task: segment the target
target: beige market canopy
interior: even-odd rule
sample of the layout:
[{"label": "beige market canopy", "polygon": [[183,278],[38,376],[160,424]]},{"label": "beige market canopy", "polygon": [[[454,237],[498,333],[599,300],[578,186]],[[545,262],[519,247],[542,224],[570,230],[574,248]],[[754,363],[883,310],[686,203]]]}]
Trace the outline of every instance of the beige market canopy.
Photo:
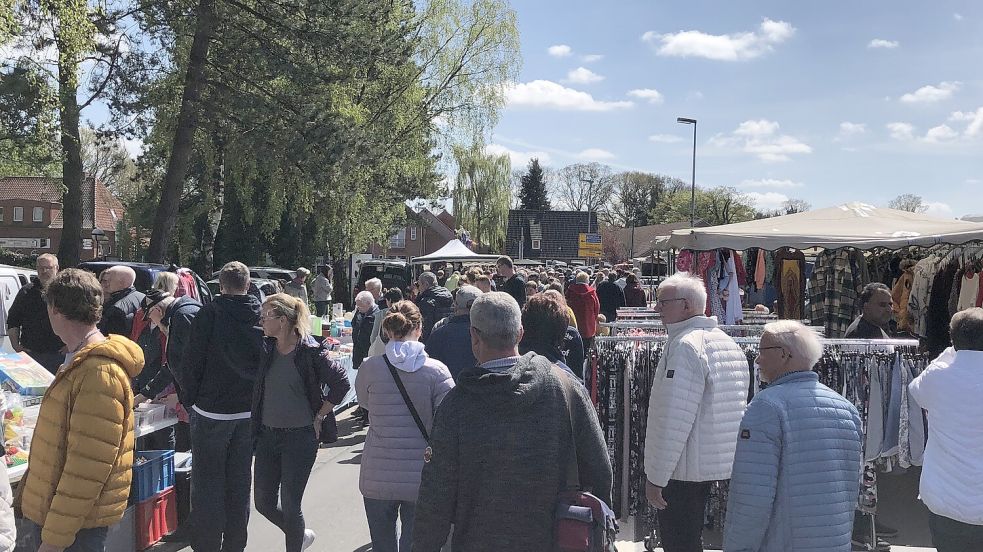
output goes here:
[{"label": "beige market canopy", "polygon": [[427,255],[413,258],[411,262],[414,265],[440,262],[465,263],[494,263],[499,257],[499,255],[489,255],[477,254],[471,250],[458,239],[454,239],[436,251]]},{"label": "beige market canopy", "polygon": [[755,247],[770,250],[785,247],[804,249],[816,247],[831,249],[846,247],[865,249],[881,248],[896,249],[907,246],[929,246],[942,243],[955,245],[983,239],[983,224],[957,220],[943,219],[916,213],[877,207],[861,203],[852,203],[835,207],[765,219],[726,225],[673,231],[667,246],[678,249],[708,250],[722,248],[741,250]]}]

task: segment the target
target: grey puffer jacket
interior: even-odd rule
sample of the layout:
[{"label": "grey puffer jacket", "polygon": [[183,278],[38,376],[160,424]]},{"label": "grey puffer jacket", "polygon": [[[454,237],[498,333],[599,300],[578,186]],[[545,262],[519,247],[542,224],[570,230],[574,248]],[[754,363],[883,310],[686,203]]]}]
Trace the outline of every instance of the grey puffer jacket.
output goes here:
[{"label": "grey puffer jacket", "polygon": [[[360,469],[359,488],[364,497],[381,500],[417,501],[424,462],[424,451],[427,444],[409,411],[387,366],[383,354],[366,358],[359,368],[355,383],[359,404],[368,410],[371,421],[365,443]],[[398,359],[391,359],[416,410],[429,434],[432,427],[434,414],[441,401],[454,386],[454,381],[447,367],[439,361],[429,358],[421,351],[425,359],[422,366],[414,371],[406,371],[407,366]]]},{"label": "grey puffer jacket", "polygon": [[862,426],[857,410],[847,400],[819,382],[815,372],[793,372],[775,380],[768,388],[755,395],[747,409],[741,424],[730,486],[723,549],[729,552],[846,552],[851,550],[852,523],[857,501],[862,460]]}]

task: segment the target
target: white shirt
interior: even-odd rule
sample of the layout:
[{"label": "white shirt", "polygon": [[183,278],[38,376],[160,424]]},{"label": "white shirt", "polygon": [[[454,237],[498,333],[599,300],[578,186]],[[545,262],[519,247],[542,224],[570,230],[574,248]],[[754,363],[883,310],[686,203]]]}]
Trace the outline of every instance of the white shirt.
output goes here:
[{"label": "white shirt", "polygon": [[983,421],[983,352],[969,350],[955,351],[950,347],[909,385],[909,392],[928,413],[929,431],[920,483],[920,498],[932,512],[967,524],[983,525]]}]

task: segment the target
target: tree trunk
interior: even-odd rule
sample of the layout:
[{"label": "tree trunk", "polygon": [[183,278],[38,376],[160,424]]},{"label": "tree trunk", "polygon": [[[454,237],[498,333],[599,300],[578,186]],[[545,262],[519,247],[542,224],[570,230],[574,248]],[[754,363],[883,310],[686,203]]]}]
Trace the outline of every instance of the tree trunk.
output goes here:
[{"label": "tree trunk", "polygon": [[203,262],[206,268],[205,274],[209,274],[215,270],[214,258],[215,238],[222,219],[224,204],[225,172],[225,148],[224,137],[217,134],[213,137],[216,154],[215,166],[212,179],[212,201],[207,216],[207,222],[201,245]]},{"label": "tree trunk", "polygon": [[[58,68],[59,72],[59,99],[60,139],[62,148],[63,180],[64,190],[62,206],[63,227],[58,251],[59,265],[66,268],[76,266],[80,261],[81,251],[83,215],[83,191],[84,177],[81,153],[81,145],[79,124],[80,112],[77,96],[77,79],[78,65],[77,61],[65,59],[66,56],[59,56]],[[93,243],[93,248],[97,247],[97,243]]]},{"label": "tree trunk", "polygon": [[195,33],[190,53],[183,94],[170,156],[164,178],[159,205],[155,217],[148,254],[148,262],[163,263],[165,259],[177,217],[189,160],[192,152],[194,135],[198,125],[200,110],[199,102],[204,85],[205,67],[210,42],[216,23],[215,0],[200,0],[197,7]]}]

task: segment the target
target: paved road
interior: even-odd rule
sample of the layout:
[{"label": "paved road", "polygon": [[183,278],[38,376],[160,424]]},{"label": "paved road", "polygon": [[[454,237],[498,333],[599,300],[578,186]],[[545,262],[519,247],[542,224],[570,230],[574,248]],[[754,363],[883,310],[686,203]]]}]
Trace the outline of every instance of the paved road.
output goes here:
[{"label": "paved road", "polygon": [[[358,485],[359,466],[366,430],[350,416],[350,410],[339,419],[339,433],[346,436],[330,447],[319,451],[303,503],[307,525],[318,533],[318,538],[309,550],[313,552],[371,552],[371,545]],[[918,546],[893,546],[895,552],[931,552],[927,531],[927,515],[920,503],[912,504],[917,491],[917,474],[913,473],[901,478],[883,477],[881,498],[886,520],[902,529],[902,534],[894,542]],[[283,534],[254,510],[250,518],[247,552],[270,552],[283,550]],[[154,552],[191,552],[191,547],[174,543],[162,543],[150,549]],[[641,543],[619,542],[619,552],[640,552],[644,550]]]}]

